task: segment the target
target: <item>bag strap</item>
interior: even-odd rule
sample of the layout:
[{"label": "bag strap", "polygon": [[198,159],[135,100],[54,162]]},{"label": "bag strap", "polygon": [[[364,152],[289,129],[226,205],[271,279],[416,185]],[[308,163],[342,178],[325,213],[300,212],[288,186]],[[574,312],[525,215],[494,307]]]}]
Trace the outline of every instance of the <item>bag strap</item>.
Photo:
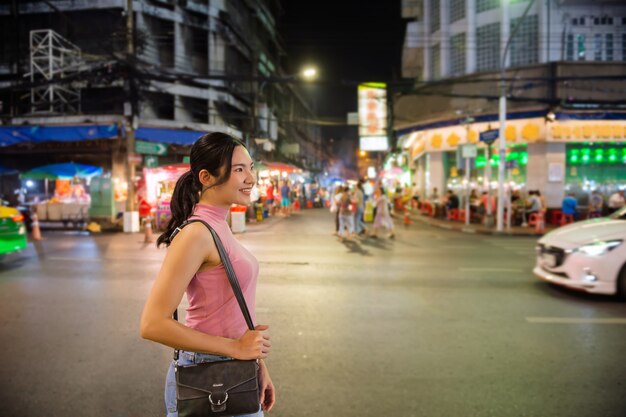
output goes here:
[{"label": "bag strap", "polygon": [[[247,325],[250,330],[254,330],[254,325],[248,308],[240,286],[230,259],[218,235],[215,231],[206,221],[199,219],[195,219],[186,221],[176,228],[170,237],[170,242],[183,228],[189,224],[198,222],[204,224],[211,233],[216,245],[221,260],[234,293]],[[175,349],[174,359],[177,360],[179,355],[179,350]],[[173,318],[178,321],[177,308],[173,314]]]}]

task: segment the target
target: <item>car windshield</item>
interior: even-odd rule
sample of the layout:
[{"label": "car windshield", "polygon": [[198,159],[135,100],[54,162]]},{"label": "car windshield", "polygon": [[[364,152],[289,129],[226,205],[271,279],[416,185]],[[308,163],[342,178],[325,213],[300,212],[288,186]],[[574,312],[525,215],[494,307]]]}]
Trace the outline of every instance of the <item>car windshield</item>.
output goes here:
[{"label": "car windshield", "polygon": [[623,207],[609,216],[609,218],[616,220],[626,220],[626,207]]}]

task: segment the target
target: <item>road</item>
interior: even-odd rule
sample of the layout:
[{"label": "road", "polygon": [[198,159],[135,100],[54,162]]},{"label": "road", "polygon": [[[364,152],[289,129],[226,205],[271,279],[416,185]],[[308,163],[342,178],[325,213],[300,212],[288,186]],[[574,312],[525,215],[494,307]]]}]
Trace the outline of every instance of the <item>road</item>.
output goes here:
[{"label": "road", "polygon": [[[238,238],[258,257],[261,265],[257,298],[258,322],[271,325],[273,348],[268,364],[277,389],[278,402],[271,416],[568,416],[626,416],[626,325],[586,320],[592,318],[626,318],[626,305],[611,298],[573,293],[536,280],[532,275],[534,238],[472,235],[420,225],[399,226],[396,239],[369,239],[355,243],[341,243],[332,235],[333,219],[326,210],[311,210],[251,227]],[[164,415],[162,392],[171,349],[140,339],[138,329],[140,312],[166,250],[142,244],[142,235],[50,232],[44,241],[0,265],[0,338],[3,347],[0,362],[0,414],[4,416],[62,416],[127,417]]]}]

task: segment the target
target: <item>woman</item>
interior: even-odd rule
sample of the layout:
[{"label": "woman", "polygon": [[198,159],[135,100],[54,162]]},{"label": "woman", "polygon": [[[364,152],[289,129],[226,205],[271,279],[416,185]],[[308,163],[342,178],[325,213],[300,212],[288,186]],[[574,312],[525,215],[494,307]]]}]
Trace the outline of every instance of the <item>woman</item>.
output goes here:
[{"label": "woman", "polygon": [[354,223],[355,203],[353,200],[352,194],[347,186],[345,187],[338,202],[339,224],[339,229],[338,234],[341,240],[351,239],[355,237],[354,232]]},{"label": "woman", "polygon": [[389,232],[389,238],[393,239],[395,237],[394,232],[394,224],[389,212],[389,201],[382,187],[378,187],[374,195],[374,201],[376,213],[372,230],[372,237],[377,238],[378,229],[382,227],[387,228]]},{"label": "woman", "polygon": [[[230,357],[243,360],[259,359],[260,410],[251,416],[263,416],[263,410],[270,411],[275,403],[275,390],[263,359],[267,357],[271,346],[270,339],[266,332],[268,326],[258,324],[253,331],[248,329],[229,282],[210,231],[201,222],[192,223],[181,229],[174,240],[169,237],[186,219],[202,219],[213,227],[222,241],[237,276],[253,320],[255,320],[255,298],[258,264],[257,259],[233,237],[225,219],[232,204],[246,205],[250,203],[250,192],[255,183],[253,163],[243,143],[223,133],[215,132],[202,137],[192,146],[190,158],[191,169],[177,181],[171,202],[172,218],[165,233],[159,237],[157,245],[167,244],[168,251],[145,306],[141,319],[141,337],[181,350],[177,363],[184,365],[221,360]],[[177,417],[176,386],[173,361],[166,377],[165,400],[168,417]],[[185,291],[189,301],[185,326],[171,318]]]}]

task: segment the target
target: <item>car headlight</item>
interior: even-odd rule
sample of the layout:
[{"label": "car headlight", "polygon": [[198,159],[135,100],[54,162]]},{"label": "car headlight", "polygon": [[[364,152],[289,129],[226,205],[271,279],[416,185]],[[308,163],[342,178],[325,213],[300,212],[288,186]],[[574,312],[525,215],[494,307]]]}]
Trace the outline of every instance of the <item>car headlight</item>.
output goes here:
[{"label": "car headlight", "polygon": [[623,243],[623,240],[613,240],[609,241],[599,241],[586,245],[580,247],[576,250],[588,256],[601,256],[605,254],[619,246]]}]

